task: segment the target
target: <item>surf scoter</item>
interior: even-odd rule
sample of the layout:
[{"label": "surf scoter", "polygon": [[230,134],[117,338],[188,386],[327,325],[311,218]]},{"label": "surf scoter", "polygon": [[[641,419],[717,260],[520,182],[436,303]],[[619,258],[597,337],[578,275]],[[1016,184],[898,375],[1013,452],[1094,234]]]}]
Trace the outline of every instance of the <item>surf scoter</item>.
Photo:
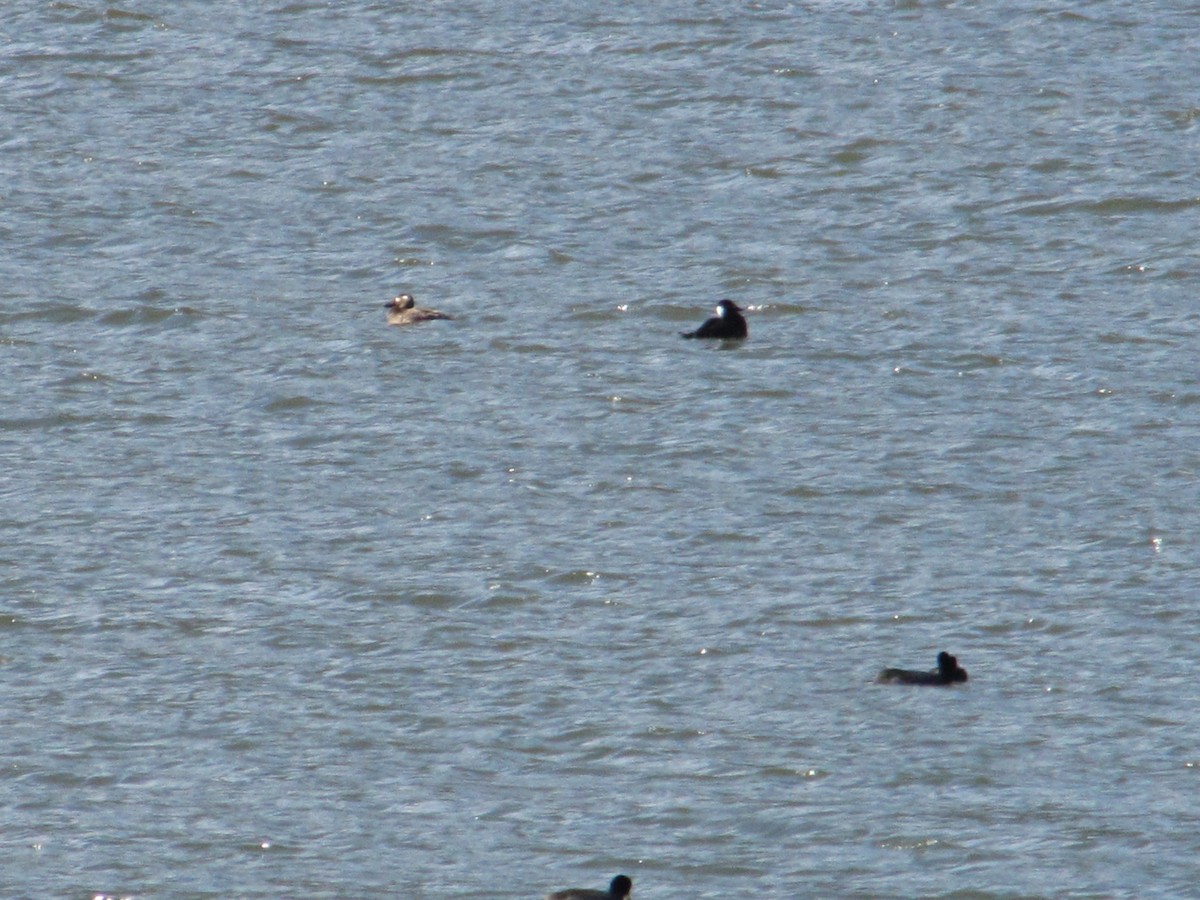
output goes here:
[{"label": "surf scoter", "polygon": [[748,334],[748,328],[740,309],[732,300],[724,299],[718,303],[715,311],[717,315],[708,319],[697,329],[691,332],[680,332],[684,338],[744,339]]},{"label": "surf scoter", "polygon": [[937,657],[937,669],[933,671],[917,671],[894,668],[884,668],[876,678],[877,683],[886,684],[900,684],[946,686],[958,682],[965,682],[969,679],[967,671],[959,666],[956,657],[942,650]]},{"label": "surf scoter", "polygon": [[569,889],[548,894],[545,900],[628,900],[632,894],[632,880],[624,875],[619,875],[613,878],[607,891],[591,889]]}]

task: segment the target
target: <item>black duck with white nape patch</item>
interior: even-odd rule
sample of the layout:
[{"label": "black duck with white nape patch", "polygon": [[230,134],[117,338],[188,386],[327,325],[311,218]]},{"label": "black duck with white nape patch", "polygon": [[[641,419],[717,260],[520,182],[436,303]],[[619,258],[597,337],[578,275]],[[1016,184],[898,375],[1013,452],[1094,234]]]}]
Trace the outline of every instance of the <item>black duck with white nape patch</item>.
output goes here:
[{"label": "black duck with white nape patch", "polygon": [[717,304],[715,316],[707,320],[698,328],[691,332],[681,332],[682,337],[690,339],[715,339],[732,340],[745,339],[748,335],[748,327],[739,307],[732,300],[724,299]]}]

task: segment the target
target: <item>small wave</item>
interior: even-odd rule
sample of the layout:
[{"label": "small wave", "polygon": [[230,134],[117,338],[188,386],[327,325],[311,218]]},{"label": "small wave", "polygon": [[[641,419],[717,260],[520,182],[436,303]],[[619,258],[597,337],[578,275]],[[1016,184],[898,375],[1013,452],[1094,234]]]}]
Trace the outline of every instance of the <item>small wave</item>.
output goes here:
[{"label": "small wave", "polygon": [[166,320],[180,311],[173,308],[168,308],[149,305],[140,305],[135,307],[115,310],[107,312],[100,317],[99,323],[107,325],[151,324]]},{"label": "small wave", "polygon": [[1168,214],[1184,212],[1200,206],[1200,197],[1173,199],[1135,196],[1105,198],[1098,200],[1058,201],[1037,202],[1017,207],[1011,212],[1025,216],[1053,216],[1078,212],[1104,217],[1111,217],[1145,213],[1161,213]]}]

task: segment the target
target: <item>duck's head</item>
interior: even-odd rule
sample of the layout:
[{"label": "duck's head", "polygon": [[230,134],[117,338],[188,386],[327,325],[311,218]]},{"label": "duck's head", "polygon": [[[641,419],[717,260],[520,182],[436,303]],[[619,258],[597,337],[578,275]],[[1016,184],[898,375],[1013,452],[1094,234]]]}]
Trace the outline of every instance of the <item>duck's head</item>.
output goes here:
[{"label": "duck's head", "polygon": [[956,657],[944,651],[938,653],[937,661],[939,674],[948,681],[967,681],[967,670],[960,668]]}]

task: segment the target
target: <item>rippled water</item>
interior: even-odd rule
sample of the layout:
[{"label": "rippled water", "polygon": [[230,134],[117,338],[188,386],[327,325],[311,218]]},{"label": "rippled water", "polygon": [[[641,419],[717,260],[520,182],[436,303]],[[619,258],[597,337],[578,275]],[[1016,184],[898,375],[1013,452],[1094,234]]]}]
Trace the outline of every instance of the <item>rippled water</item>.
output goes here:
[{"label": "rippled water", "polygon": [[[637,897],[1141,897],[1190,895],[1198,879],[1196,815],[1200,404],[1198,11],[1172,3],[598,3],[17,2],[0,23],[1,239],[0,571],[1,895],[8,897],[527,897],[631,874]],[[947,692],[873,686],[881,665],[929,668],[941,648],[958,654],[972,681]],[[751,339],[738,347],[680,341],[726,295],[749,309]],[[457,318],[407,330],[385,326],[383,303],[402,289]]]}]

